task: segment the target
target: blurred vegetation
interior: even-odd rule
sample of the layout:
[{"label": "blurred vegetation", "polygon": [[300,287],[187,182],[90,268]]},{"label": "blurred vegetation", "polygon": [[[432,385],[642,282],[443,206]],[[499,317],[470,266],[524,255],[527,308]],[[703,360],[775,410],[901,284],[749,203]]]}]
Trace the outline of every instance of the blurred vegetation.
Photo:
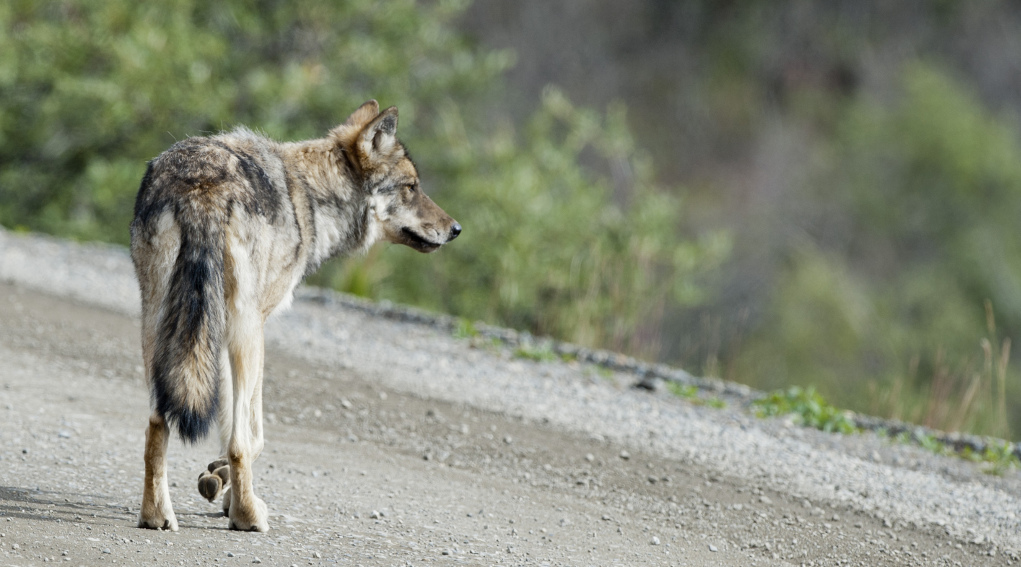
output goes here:
[{"label": "blurred vegetation", "polygon": [[790,246],[761,331],[751,334],[734,360],[735,373],[754,373],[777,387],[790,381],[816,385],[859,409],[949,430],[970,430],[1009,436],[1011,429],[1006,407],[1008,386],[1016,393],[1017,372],[1009,366],[1011,336],[1021,329],[1021,242],[1013,234],[1014,219],[1021,215],[1021,157],[1015,126],[984,109],[977,97],[936,65],[916,63],[905,68],[899,98],[890,105],[859,98],[840,109],[830,143],[817,158],[805,198],[828,202],[828,206]]},{"label": "blurred vegetation", "polygon": [[1018,124],[1021,9],[1003,0],[982,3],[910,2],[741,3],[590,0],[585,3],[507,0],[469,4],[467,0],[215,3],[175,0],[154,4],[113,0],[9,1],[0,8],[0,225],[125,244],[134,196],[146,162],[178,139],[247,124],[281,140],[320,136],[369,97],[401,109],[400,135],[417,158],[428,192],[466,228],[463,238],[428,257],[400,247],[377,247],[361,258],[329,263],[310,281],[362,295],[399,301],[683,366],[769,390],[795,385],[805,408],[819,395],[843,407],[938,427],[1011,437],[1021,431],[1021,391],[1009,341],[1021,331],[1021,241],[1013,232],[1021,207],[1021,159]]},{"label": "blurred vegetation", "polygon": [[493,0],[471,6],[465,28],[485,45],[516,50],[520,64],[509,70],[511,108],[522,117],[544,85],[554,81],[581,104],[599,105],[619,97],[630,102],[630,121],[664,178],[687,187],[685,227],[728,229],[733,243],[730,259],[709,279],[711,292],[702,306],[669,310],[664,319],[661,357],[699,373],[722,376],[768,390],[813,386],[835,405],[936,426],[1009,436],[1021,431],[1021,401],[1016,363],[1010,362],[1008,338],[1018,336],[1021,257],[1013,227],[1019,201],[1018,117],[1021,113],[1021,52],[1016,47],[1021,31],[1021,7],[1006,0],[979,2],[839,0],[824,2],[738,2],[641,0],[627,3],[599,0],[579,3],[532,0]]}]

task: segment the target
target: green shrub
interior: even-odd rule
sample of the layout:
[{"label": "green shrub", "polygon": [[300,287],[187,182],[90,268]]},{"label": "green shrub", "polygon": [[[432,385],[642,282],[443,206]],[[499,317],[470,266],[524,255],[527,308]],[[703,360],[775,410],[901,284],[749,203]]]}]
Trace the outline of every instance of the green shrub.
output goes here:
[{"label": "green shrub", "polygon": [[829,432],[850,433],[858,432],[858,428],[849,414],[845,410],[841,410],[827,403],[821,395],[812,387],[804,388],[794,386],[784,390],[773,391],[765,397],[753,402],[757,417],[764,417],[793,415],[797,423]]}]

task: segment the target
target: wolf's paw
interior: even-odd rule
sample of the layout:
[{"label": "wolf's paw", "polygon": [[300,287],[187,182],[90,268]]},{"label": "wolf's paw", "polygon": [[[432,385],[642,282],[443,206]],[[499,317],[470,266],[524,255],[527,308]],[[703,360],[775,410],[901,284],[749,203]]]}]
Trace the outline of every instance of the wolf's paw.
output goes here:
[{"label": "wolf's paw", "polygon": [[172,509],[167,508],[166,510],[157,510],[149,512],[143,509],[140,515],[137,527],[148,529],[159,529],[173,531],[179,531],[178,523]]},{"label": "wolf's paw", "polygon": [[229,528],[232,530],[262,532],[267,532],[269,528],[268,523],[268,510],[266,505],[262,499],[252,495],[251,506],[243,507],[238,503],[232,504],[229,509]]},{"label": "wolf's paw", "polygon": [[199,476],[198,481],[198,490],[201,495],[211,502],[215,501],[230,485],[230,468],[226,459],[220,459],[209,464],[207,471],[203,471]]}]

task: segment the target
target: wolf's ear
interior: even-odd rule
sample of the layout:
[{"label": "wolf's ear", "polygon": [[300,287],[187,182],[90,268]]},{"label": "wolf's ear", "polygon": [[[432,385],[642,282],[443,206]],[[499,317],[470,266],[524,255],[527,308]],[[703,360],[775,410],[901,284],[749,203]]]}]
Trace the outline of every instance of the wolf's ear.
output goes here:
[{"label": "wolf's ear", "polygon": [[360,130],[369,122],[379,114],[379,103],[375,100],[369,100],[363,104],[348,117],[343,126],[349,126],[356,127]]},{"label": "wolf's ear", "polygon": [[348,117],[344,123],[337,126],[330,131],[330,135],[341,145],[345,147],[350,147],[354,142],[358,135],[368,123],[378,116],[379,112],[379,106],[377,100],[369,100],[363,104]]},{"label": "wolf's ear", "polygon": [[395,106],[391,106],[378,114],[369,124],[364,127],[357,137],[356,144],[358,154],[361,159],[371,161],[375,154],[388,154],[393,148],[396,142],[396,132],[398,121],[398,111]]}]

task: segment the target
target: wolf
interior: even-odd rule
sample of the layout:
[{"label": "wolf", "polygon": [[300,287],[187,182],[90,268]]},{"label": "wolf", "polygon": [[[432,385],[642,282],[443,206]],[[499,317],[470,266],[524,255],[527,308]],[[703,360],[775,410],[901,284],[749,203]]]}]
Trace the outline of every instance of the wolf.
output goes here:
[{"label": "wolf", "polygon": [[139,528],[178,530],[169,494],[166,455],[172,427],[186,443],[205,437],[215,420],[218,424],[221,454],[199,477],[199,492],[212,502],[220,496],[231,529],[263,532],[269,529],[266,503],[254,494],[252,466],[264,447],[262,397],[265,323],[270,314],[290,304],[295,287],[328,258],[365,251],[379,240],[406,245],[420,252],[429,253],[460,235],[462,227],[423,192],[416,166],[396,135],[398,112],[396,106],[380,111],[377,101],[370,100],[322,138],[282,144],[241,127],[215,136],[185,138],[149,162],[138,193],[131,225],[131,255],[141,291],[141,338],[145,372],[152,400],[144,451],[145,472]]}]

